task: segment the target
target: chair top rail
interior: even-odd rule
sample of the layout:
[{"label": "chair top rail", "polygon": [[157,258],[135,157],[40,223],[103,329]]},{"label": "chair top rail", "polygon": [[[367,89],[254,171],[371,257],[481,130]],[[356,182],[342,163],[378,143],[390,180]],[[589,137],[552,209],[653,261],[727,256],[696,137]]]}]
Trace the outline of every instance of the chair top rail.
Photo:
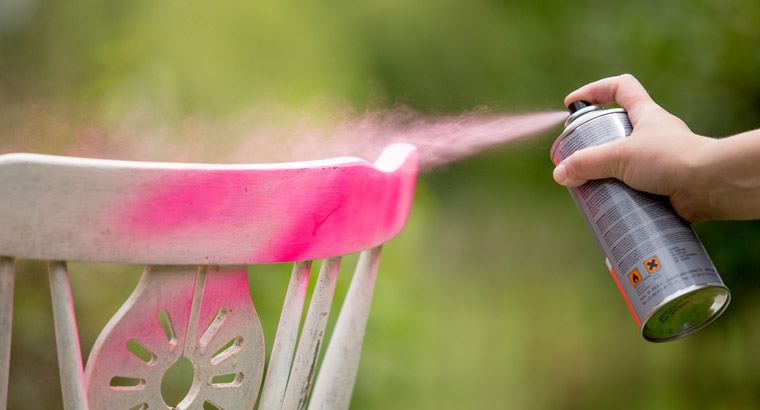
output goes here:
[{"label": "chair top rail", "polygon": [[159,264],[239,264],[284,262],[315,259],[347,254],[374,247],[396,236],[406,223],[411,206],[417,171],[416,148],[407,144],[391,144],[373,164],[357,158],[346,157],[327,160],[261,165],[217,165],[121,161],[77,158],[30,154],[0,154],[0,256],[55,260]]}]

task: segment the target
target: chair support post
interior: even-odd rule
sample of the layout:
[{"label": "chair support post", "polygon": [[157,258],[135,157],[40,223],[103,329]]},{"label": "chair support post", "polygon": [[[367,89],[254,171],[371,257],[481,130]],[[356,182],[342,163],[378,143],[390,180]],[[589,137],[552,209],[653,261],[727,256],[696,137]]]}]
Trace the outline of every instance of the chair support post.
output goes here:
[{"label": "chair support post", "polygon": [[313,292],[311,302],[304,323],[290,375],[282,408],[284,410],[304,410],[306,407],[324,337],[326,327],[332,303],[340,265],[341,257],[335,257],[324,260]]},{"label": "chair support post", "polygon": [[6,410],[7,402],[9,376],[12,323],[14,283],[14,259],[6,257],[0,257],[0,410]]},{"label": "chair support post", "polygon": [[60,261],[50,261],[48,264],[50,277],[51,295],[60,376],[63,400],[65,410],[88,410],[87,401],[85,392],[82,359],[70,285],[66,262]]},{"label": "chair support post", "polygon": [[300,326],[312,262],[308,261],[295,262],[292,273],[275,337],[266,374],[258,408],[264,410],[281,410],[285,394]]},{"label": "chair support post", "polygon": [[348,410],[357,372],[365,330],[370,308],[381,251],[381,245],[362,252],[348,291],[339,315],[318,376],[309,406],[309,410]]}]

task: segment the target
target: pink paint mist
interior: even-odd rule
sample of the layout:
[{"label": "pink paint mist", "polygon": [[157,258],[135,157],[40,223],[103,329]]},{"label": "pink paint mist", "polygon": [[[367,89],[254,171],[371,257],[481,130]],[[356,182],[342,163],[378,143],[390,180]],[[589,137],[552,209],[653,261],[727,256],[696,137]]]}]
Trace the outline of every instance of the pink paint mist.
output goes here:
[{"label": "pink paint mist", "polygon": [[416,145],[419,151],[421,170],[428,170],[500,145],[539,134],[556,126],[566,118],[566,111],[556,111],[514,114],[499,114],[482,107],[457,115],[426,114],[401,104],[388,108],[359,112],[340,104],[324,104],[319,115],[274,105],[264,105],[222,118],[213,118],[201,115],[182,117],[166,110],[138,107],[114,121],[101,120],[89,113],[97,111],[97,107],[74,107],[37,103],[33,104],[6,106],[0,109],[0,124],[7,122],[13,126],[0,129],[0,153],[27,152],[126,160],[213,163],[267,163],[322,159],[340,156],[355,156],[373,162],[385,146],[394,142],[404,142]]},{"label": "pink paint mist", "polygon": [[532,113],[499,115],[482,109],[458,115],[443,116],[425,115],[405,107],[398,107],[387,112],[369,112],[355,120],[346,122],[336,133],[336,139],[346,141],[353,141],[352,149],[355,155],[366,158],[373,158],[386,144],[394,142],[406,142],[418,147],[421,170],[427,170],[450,163],[500,145],[539,134],[556,126],[566,118],[567,113],[553,111]]}]

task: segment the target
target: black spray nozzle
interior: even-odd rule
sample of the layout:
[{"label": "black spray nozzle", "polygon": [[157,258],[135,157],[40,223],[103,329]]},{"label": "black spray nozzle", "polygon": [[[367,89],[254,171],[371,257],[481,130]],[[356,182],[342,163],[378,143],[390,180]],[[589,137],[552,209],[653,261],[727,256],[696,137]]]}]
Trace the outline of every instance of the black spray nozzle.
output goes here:
[{"label": "black spray nozzle", "polygon": [[568,108],[571,115],[576,112],[586,107],[593,105],[589,102],[585,101],[575,101],[568,105]]}]

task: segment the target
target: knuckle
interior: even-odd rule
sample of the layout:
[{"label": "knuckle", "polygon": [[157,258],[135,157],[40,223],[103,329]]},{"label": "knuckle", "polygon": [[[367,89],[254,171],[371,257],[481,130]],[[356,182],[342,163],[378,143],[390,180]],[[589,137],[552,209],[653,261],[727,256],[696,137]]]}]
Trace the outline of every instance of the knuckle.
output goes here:
[{"label": "knuckle", "polygon": [[702,212],[698,211],[698,207],[695,207],[688,199],[674,195],[669,198],[671,205],[679,216],[690,223],[700,222],[703,221],[711,219]]},{"label": "knuckle", "polygon": [[575,153],[569,157],[566,161],[566,166],[567,176],[575,178],[582,174],[585,168],[586,160],[585,153],[581,150]]},{"label": "knuckle", "polygon": [[619,76],[619,79],[623,81],[637,81],[636,78],[632,74],[628,73],[624,73]]},{"label": "knuckle", "polygon": [[629,154],[624,144],[614,144],[609,151],[609,160],[607,163],[609,174],[617,179],[624,180]]}]

